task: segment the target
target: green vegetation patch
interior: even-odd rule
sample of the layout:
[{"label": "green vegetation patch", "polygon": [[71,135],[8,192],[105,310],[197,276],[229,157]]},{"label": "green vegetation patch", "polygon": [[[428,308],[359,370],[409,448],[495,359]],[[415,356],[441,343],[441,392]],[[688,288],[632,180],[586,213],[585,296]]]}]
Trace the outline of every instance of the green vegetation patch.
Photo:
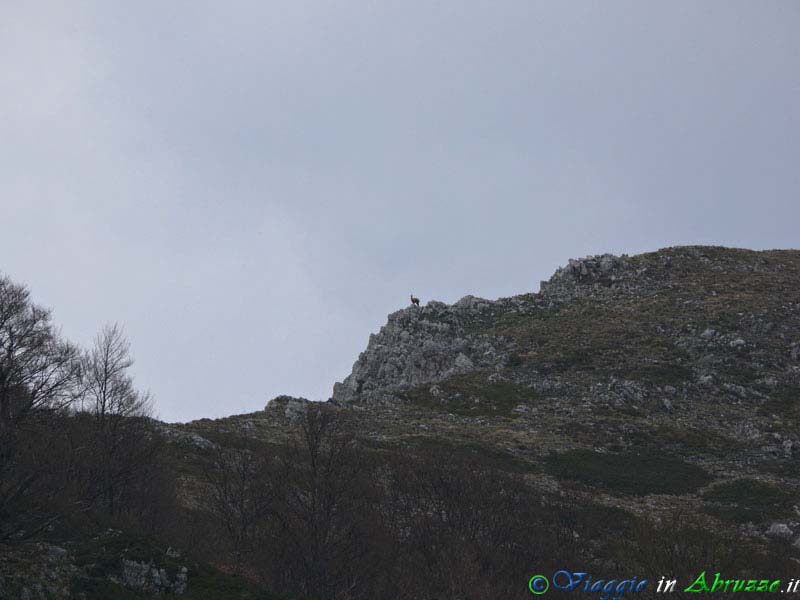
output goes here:
[{"label": "green vegetation patch", "polygon": [[636,517],[631,513],[621,508],[608,506],[590,502],[586,503],[571,502],[560,506],[557,513],[556,520],[561,526],[579,532],[581,537],[596,540],[602,539],[610,536],[617,537],[622,537],[632,534],[636,524]]},{"label": "green vegetation patch", "polygon": [[488,468],[513,473],[523,474],[537,470],[534,465],[506,450],[488,444],[484,445],[479,443],[428,437],[417,437],[408,440],[416,452],[423,453],[432,453],[438,456],[444,461],[456,462],[460,464],[472,464],[476,468]]},{"label": "green vegetation patch", "polygon": [[706,429],[699,429],[668,424],[662,424],[647,434],[647,443],[653,450],[674,447],[686,452],[710,454],[725,456],[730,456],[731,452],[739,451],[748,447],[746,443],[736,438]]},{"label": "green vegetation patch", "polygon": [[406,394],[406,399],[413,404],[427,409],[466,416],[509,417],[515,416],[513,410],[517,405],[530,403],[537,399],[537,395],[532,389],[509,382],[487,382],[487,374],[483,372],[475,372],[453,377],[436,385],[442,392],[435,396],[431,393],[431,385],[419,386]]},{"label": "green vegetation patch", "polygon": [[800,461],[789,458],[778,458],[776,459],[766,460],[759,465],[760,472],[770,473],[780,477],[784,477],[796,479],[800,479]]},{"label": "green vegetation patch", "polygon": [[793,494],[767,482],[747,478],[743,478],[732,481],[720,483],[704,494],[703,498],[707,501],[703,511],[734,523],[759,523],[782,516],[791,509]]},{"label": "green vegetation patch", "polygon": [[759,412],[763,415],[770,415],[774,414],[784,419],[800,419],[800,386],[788,385],[780,388],[770,394],[770,399],[760,408]]},{"label": "green vegetation patch", "polygon": [[575,449],[559,454],[551,454],[546,460],[546,470],[558,478],[578,481],[587,485],[600,487],[612,492],[634,495],[661,494],[673,494],[677,495],[691,492],[706,484],[711,480],[711,476],[701,468],[665,454],[654,452],[630,453],[602,453],[584,449]]},{"label": "green vegetation patch", "polygon": [[618,375],[626,379],[642,381],[658,385],[677,385],[692,379],[694,375],[692,369],[679,363],[667,363],[645,364],[636,365],[616,371]]},{"label": "green vegetation patch", "polygon": [[744,360],[728,360],[726,364],[718,368],[719,376],[726,381],[739,385],[758,388],[757,380],[763,377],[764,373],[752,367]]}]

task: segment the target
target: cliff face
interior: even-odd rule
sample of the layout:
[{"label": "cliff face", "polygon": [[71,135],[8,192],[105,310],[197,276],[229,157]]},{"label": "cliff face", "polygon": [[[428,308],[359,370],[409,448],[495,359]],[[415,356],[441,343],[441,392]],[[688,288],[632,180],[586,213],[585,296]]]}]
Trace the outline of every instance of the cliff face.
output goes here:
[{"label": "cliff face", "polygon": [[333,400],[343,404],[389,400],[418,385],[435,382],[476,370],[499,371],[507,364],[514,345],[511,340],[502,336],[489,336],[475,329],[479,324],[491,321],[498,312],[499,303],[468,296],[451,306],[433,300],[423,307],[412,306],[389,315],[387,324],[376,334],[371,335],[367,349],[359,356],[350,375],[342,382],[334,385]]}]

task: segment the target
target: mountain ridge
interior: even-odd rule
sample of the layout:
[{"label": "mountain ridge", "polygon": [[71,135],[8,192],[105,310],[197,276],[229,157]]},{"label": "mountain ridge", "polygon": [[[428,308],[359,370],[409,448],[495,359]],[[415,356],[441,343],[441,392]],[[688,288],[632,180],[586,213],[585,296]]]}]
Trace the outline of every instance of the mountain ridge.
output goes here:
[{"label": "mountain ridge", "polygon": [[[334,386],[332,399],[341,404],[395,398],[416,385],[436,382],[454,375],[480,370],[502,371],[519,347],[519,340],[488,330],[487,321],[548,314],[572,303],[590,301],[601,304],[629,299],[632,295],[651,296],[684,284],[687,264],[694,267],[695,275],[707,276],[726,272],[763,274],[786,268],[797,269],[797,251],[754,251],[711,246],[677,246],[635,256],[603,254],[570,261],[540,285],[540,292],[490,300],[467,296],[450,306],[434,300],[421,307],[412,306],[393,312],[379,332],[371,335],[368,346],[355,363],[351,374]],[[782,257],[792,259],[787,267],[779,261]],[[720,292],[710,288],[709,292],[714,298]]]},{"label": "mountain ridge", "polygon": [[[354,462],[333,466],[364,475],[359,484],[371,490],[336,488],[350,500],[372,512],[377,538],[365,534],[361,541],[389,540],[369,551],[388,553],[384,568],[399,564],[396,576],[411,583],[406,597],[454,597],[446,581],[459,581],[462,597],[527,597],[525,564],[564,566],[557,559],[610,573],[638,569],[682,576],[713,558],[714,568],[762,576],[775,567],[786,572],[800,564],[800,250],[751,251],[724,247],[680,246],[629,256],[602,255],[571,260],[535,292],[490,301],[468,295],[452,305],[430,301],[388,315],[327,403],[279,395],[259,412],[157,426],[166,442],[163,462],[173,472],[181,517],[177,539],[192,539],[206,531],[223,532],[217,511],[227,506],[212,483],[236,473],[234,466],[256,460],[277,478],[298,467],[301,499],[314,464],[306,444],[315,423],[326,420],[345,436],[331,438],[330,450],[345,439]],[[461,579],[441,577],[441,570],[484,562],[491,565],[493,592],[464,593]],[[430,531],[439,544],[463,551],[465,539],[473,539],[471,550],[455,561],[425,555]],[[218,560],[217,548],[237,560],[236,546],[219,541],[204,553],[204,560]],[[294,589],[279,577],[261,574],[269,589]],[[485,585],[486,576],[469,568],[470,585]],[[188,590],[199,577],[189,570]]]},{"label": "mountain ridge", "polygon": [[[800,398],[800,252],[793,250],[756,251],[712,246],[678,246],[633,256],[598,255],[570,261],[542,285],[542,291],[492,301],[468,296],[451,305],[435,301],[393,312],[356,362],[352,373],[335,387],[329,406],[357,421],[361,437],[373,444],[403,445],[424,443],[471,444],[477,439],[485,450],[544,470],[548,479],[546,455],[587,450],[609,453],[664,452],[678,455],[715,477],[753,476],[792,486],[798,485],[800,449]],[[241,419],[250,431],[281,437],[281,430],[310,403],[302,398],[280,397],[268,404],[265,412],[187,426],[185,430],[200,436],[218,422],[232,434]]]}]

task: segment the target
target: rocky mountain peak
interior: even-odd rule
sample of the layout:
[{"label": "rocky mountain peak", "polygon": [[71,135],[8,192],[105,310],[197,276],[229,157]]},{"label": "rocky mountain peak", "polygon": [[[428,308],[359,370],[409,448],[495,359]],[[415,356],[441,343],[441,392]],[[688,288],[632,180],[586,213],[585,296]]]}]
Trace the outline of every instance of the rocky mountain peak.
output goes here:
[{"label": "rocky mountain peak", "polygon": [[455,375],[476,370],[500,369],[509,356],[509,341],[501,338],[491,338],[473,331],[475,324],[490,317],[497,310],[495,302],[472,296],[466,296],[452,305],[433,300],[421,307],[411,306],[390,314],[386,325],[376,334],[371,334],[367,349],[361,353],[350,375],[342,382],[334,385],[333,401],[345,404],[358,401],[377,402],[393,399],[407,390],[421,384],[439,381]]},{"label": "rocky mountain peak", "polygon": [[[659,310],[666,320],[661,324],[643,321],[641,326],[652,333],[658,345],[679,343],[681,321],[691,323],[694,317],[707,319],[703,298],[706,293],[712,296],[738,298],[732,282],[741,280],[755,282],[756,274],[767,282],[793,265],[793,256],[779,251],[768,253],[717,247],[687,246],[669,248],[635,256],[604,254],[570,260],[547,281],[541,282],[540,292],[492,300],[467,295],[452,305],[432,300],[423,306],[410,306],[389,315],[387,324],[369,338],[367,349],[361,353],[350,375],[334,386],[333,401],[341,403],[396,401],[408,391],[421,385],[437,383],[457,375],[476,371],[500,373],[523,352],[537,350],[520,346],[515,327],[535,331],[541,318],[558,315],[566,320],[564,308],[580,312],[574,318],[591,321],[591,314],[602,315],[627,310],[641,311],[641,302],[658,305],[647,310]],[[665,294],[681,304],[667,308]],[[537,364],[529,364],[529,371],[538,369]],[[580,345],[580,336],[571,345]],[[543,366],[550,363],[544,356]]]},{"label": "rocky mountain peak", "polygon": [[604,254],[577,259],[570,259],[567,265],[558,269],[552,277],[550,281],[562,281],[569,280],[582,282],[598,280],[603,277],[609,277],[613,280],[623,272],[631,264],[626,254],[621,257],[611,254]]}]

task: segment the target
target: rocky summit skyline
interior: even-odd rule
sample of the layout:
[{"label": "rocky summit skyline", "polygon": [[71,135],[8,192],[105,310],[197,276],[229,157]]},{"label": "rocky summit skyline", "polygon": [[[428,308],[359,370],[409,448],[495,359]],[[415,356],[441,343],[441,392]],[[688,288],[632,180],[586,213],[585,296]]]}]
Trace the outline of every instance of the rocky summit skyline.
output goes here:
[{"label": "rocky summit skyline", "polygon": [[143,600],[170,594],[190,600],[336,599],[345,593],[354,598],[528,598],[530,578],[576,564],[582,573],[635,573],[647,590],[662,576],[688,587],[707,569],[788,589],[785,577],[800,560],[800,250],[757,251],[717,246],[675,246],[644,254],[592,256],[569,260],[534,292],[489,301],[470,295],[452,304],[428,300],[391,313],[325,403],[291,395],[274,396],[261,410],[182,423],[159,422],[148,413],[148,396],[138,391],[129,373],[129,348],[120,328],[104,328],[88,352],[61,339],[48,313],[33,306],[24,286],[0,278],[0,344],[26,350],[0,354],[0,501],[0,598],[107,600],[112,596]]},{"label": "rocky summit skyline", "polygon": [[506,0],[501,7],[489,2],[319,3],[237,0],[222,5],[180,3],[167,10],[152,0],[129,3],[88,0],[68,5],[50,0],[4,2],[0,27],[0,206],[2,271],[29,286],[41,304],[52,307],[67,337],[88,346],[99,323],[121,321],[132,341],[137,379],[152,392],[160,418],[172,422],[256,410],[267,399],[287,391],[323,402],[388,314],[404,306],[410,294],[451,304],[468,294],[491,299],[531,292],[569,257],[648,252],[672,245],[704,244],[761,249],[797,247],[800,138],[798,71],[800,67],[800,12],[795,1],[681,0],[655,3],[621,0],[612,3]]}]

